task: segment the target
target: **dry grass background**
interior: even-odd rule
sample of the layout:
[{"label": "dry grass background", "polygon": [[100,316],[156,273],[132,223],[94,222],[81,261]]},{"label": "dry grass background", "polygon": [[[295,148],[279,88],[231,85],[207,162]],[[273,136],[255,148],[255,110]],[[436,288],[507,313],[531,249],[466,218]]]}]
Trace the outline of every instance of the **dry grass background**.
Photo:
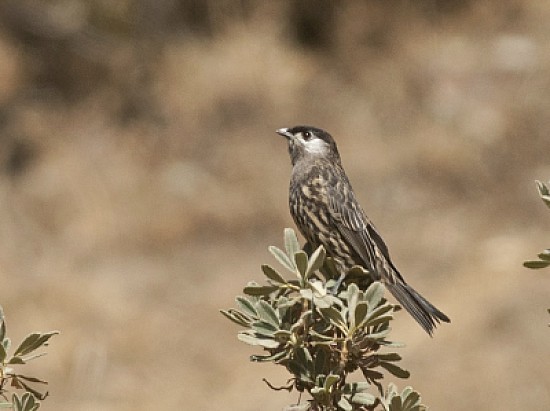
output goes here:
[{"label": "dry grass background", "polygon": [[533,0],[477,1],[331,1],[277,2],[210,0],[155,1],[5,0],[0,5],[0,293],[12,338],[21,339],[27,331],[60,329],[47,355],[25,371],[49,379],[51,397],[44,402],[43,410],[111,411],[169,409],[279,410],[297,397],[269,391],[260,378],[283,384],[287,376],[275,367],[248,363],[252,348],[236,341],[237,328],[220,316],[217,309],[230,307],[246,281],[261,278],[259,264],[272,261],[265,247],[282,242],[282,228],[292,225],[287,209],[287,187],[290,169],[285,143],[273,130],[302,123],[324,127],[337,137],[343,160],[360,200],[388,242],[395,261],[410,282],[454,320],[430,339],[405,314],[396,320],[393,336],[408,345],[401,352],[413,377],[398,385],[412,384],[434,410],[550,409],[550,384],[548,316],[550,273],[529,272],[520,265],[548,245],[548,212],[538,198],[533,179],[549,179],[550,127],[550,3]]}]

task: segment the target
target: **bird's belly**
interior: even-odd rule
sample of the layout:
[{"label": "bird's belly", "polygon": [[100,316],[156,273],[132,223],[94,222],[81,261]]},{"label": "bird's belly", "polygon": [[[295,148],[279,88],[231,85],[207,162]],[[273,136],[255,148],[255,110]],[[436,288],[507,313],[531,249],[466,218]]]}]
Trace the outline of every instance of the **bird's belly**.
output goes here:
[{"label": "bird's belly", "polygon": [[328,209],[323,203],[314,201],[303,196],[293,196],[291,192],[290,201],[290,211],[296,225],[301,233],[314,249],[321,245],[325,248],[327,254],[333,257],[342,270],[347,270],[361,262],[355,256],[356,253],[350,247],[345,239],[338,230]]}]

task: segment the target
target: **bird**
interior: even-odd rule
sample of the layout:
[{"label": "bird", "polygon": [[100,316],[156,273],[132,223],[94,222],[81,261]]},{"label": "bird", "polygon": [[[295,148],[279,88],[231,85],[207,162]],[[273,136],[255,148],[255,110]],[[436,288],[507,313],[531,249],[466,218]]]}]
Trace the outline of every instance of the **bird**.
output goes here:
[{"label": "bird", "polygon": [[372,280],[382,282],[394,297],[431,337],[435,328],[441,322],[449,323],[450,319],[407,283],[390,258],[388,248],[381,236],[363,210],[357,199],[350,182],[344,170],[335,140],[328,132],[316,127],[300,125],[289,128],[280,128],[275,132],[287,139],[292,168],[289,190],[289,205],[292,218],[309,246],[315,249],[322,245],[333,260],[342,276],[355,266],[360,266],[368,272]]}]

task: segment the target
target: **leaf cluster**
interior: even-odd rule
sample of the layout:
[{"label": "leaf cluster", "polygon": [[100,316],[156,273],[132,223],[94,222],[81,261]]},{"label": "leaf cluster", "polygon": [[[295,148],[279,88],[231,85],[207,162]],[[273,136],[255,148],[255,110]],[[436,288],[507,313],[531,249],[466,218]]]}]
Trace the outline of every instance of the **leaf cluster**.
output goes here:
[{"label": "leaf cluster", "polygon": [[412,389],[410,386],[404,388],[400,394],[397,390],[397,387],[392,383],[390,383],[381,402],[385,411],[423,411],[427,410],[427,407],[421,403],[420,394]]},{"label": "leaf cluster", "polygon": [[11,407],[17,411],[32,411],[37,409],[40,405],[37,399],[41,400],[45,399],[48,393],[41,393],[30,385],[33,384],[47,384],[47,382],[36,377],[26,376],[16,372],[13,366],[23,365],[32,360],[45,355],[45,352],[37,352],[42,348],[47,346],[49,341],[52,336],[59,334],[58,330],[45,333],[37,332],[29,334],[17,347],[11,356],[8,353],[11,346],[11,339],[6,336],[6,324],[2,308],[0,306],[0,396],[7,401],[7,393],[5,387],[9,384],[10,387],[24,390],[25,394],[21,397],[14,394],[12,397],[12,402],[0,403],[0,408]]},{"label": "leaf cluster", "polygon": [[[293,389],[310,394],[312,399],[304,404],[293,406],[292,410],[370,410],[384,405],[384,392],[381,382],[386,371],[400,378],[407,378],[410,374],[397,364],[402,358],[396,352],[381,352],[381,348],[393,348],[401,345],[389,340],[390,322],[399,307],[388,303],[384,297],[384,286],[380,283],[371,281],[367,289],[360,289],[355,283],[341,284],[333,279],[334,264],[321,246],[309,255],[300,248],[294,230],[285,229],[285,251],[273,246],[268,249],[280,264],[291,275],[290,279],[269,265],[262,265],[262,271],[266,278],[266,284],[249,283],[244,289],[244,295],[236,298],[237,308],[221,311],[224,316],[244,328],[238,335],[238,339],[248,344],[263,348],[264,354],[251,356],[251,360],[257,362],[271,362],[285,367],[293,375],[287,385],[278,388],[265,381],[272,389]],[[348,375],[356,370],[362,373],[366,382],[348,382]],[[396,408],[398,401],[389,399],[387,410],[420,410],[420,408]],[[353,267],[353,277],[369,276],[361,267]],[[402,404],[409,404],[403,396],[392,392],[393,398],[403,398]],[[373,386],[377,388],[378,396],[369,391]]]}]

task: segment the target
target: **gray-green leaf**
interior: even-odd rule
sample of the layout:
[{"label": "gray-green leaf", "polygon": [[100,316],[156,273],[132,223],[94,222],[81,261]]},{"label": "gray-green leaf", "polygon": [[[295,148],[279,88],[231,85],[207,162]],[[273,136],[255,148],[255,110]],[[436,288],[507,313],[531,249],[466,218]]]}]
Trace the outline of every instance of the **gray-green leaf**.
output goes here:
[{"label": "gray-green leaf", "polygon": [[266,296],[272,293],[277,290],[278,290],[278,286],[267,286],[252,285],[245,287],[243,290],[244,293],[251,296]]},{"label": "gray-green leaf", "polygon": [[248,327],[250,323],[250,319],[246,317],[241,313],[235,310],[231,309],[229,310],[220,310],[220,313],[226,317],[228,319],[236,324],[244,327]]},{"label": "gray-green leaf", "polygon": [[371,394],[363,392],[357,392],[350,397],[350,401],[355,404],[366,405],[373,405],[376,401],[376,397]]},{"label": "gray-green leaf", "polygon": [[272,325],[278,329],[280,322],[276,310],[267,302],[261,299],[256,306],[259,318],[264,321]]},{"label": "gray-green leaf", "polygon": [[308,259],[307,254],[303,251],[298,251],[298,252],[294,254],[294,259],[298,270],[301,275],[301,277],[305,279],[308,263]]},{"label": "gray-green leaf", "polygon": [[286,283],[286,282],[282,276],[274,269],[270,266],[265,264],[261,266],[263,272],[266,276],[269,279],[275,282],[283,284]]},{"label": "gray-green leaf", "polygon": [[239,340],[253,346],[260,346],[273,349],[278,347],[279,343],[273,339],[269,338],[261,338],[257,337],[244,333],[240,333],[236,336]]},{"label": "gray-green leaf", "polygon": [[257,312],[255,308],[253,303],[248,299],[244,297],[240,296],[236,296],[236,302],[242,312],[247,315],[254,318],[257,317]]},{"label": "gray-green leaf", "polygon": [[7,353],[3,345],[1,343],[0,346],[0,367],[3,364],[5,359],[6,359],[7,355]]},{"label": "gray-green leaf", "polygon": [[352,405],[349,402],[345,397],[342,397],[338,402],[338,408],[344,411],[352,411],[353,409]]},{"label": "gray-green leaf", "polygon": [[291,260],[282,250],[275,246],[270,246],[268,249],[273,256],[274,256],[276,260],[288,270],[292,272],[295,272],[296,268],[294,263]]},{"label": "gray-green leaf", "polygon": [[371,310],[378,306],[380,302],[384,295],[385,287],[379,282],[373,282],[367,289],[365,293],[365,298],[368,302]]},{"label": "gray-green leaf", "polygon": [[403,378],[404,379],[409,378],[410,374],[409,372],[392,363],[383,361],[379,363],[381,367],[382,367],[395,376],[399,378]]},{"label": "gray-green leaf", "polygon": [[305,274],[306,279],[310,277],[313,273],[322,267],[325,260],[326,252],[323,246],[319,246],[312,254],[309,260],[307,268]]},{"label": "gray-green leaf", "polygon": [[300,250],[300,248],[297,237],[293,229],[289,228],[285,228],[284,233],[284,242],[286,251],[288,256],[293,256],[294,254]]},{"label": "gray-green leaf", "polygon": [[58,330],[46,333],[32,333],[27,336],[15,351],[14,356],[21,355],[25,355],[37,349],[43,345],[54,335],[59,334]]},{"label": "gray-green leaf", "polygon": [[523,263],[524,267],[532,269],[539,269],[548,267],[550,265],[550,261],[534,260],[529,260],[531,261],[526,261]]}]

